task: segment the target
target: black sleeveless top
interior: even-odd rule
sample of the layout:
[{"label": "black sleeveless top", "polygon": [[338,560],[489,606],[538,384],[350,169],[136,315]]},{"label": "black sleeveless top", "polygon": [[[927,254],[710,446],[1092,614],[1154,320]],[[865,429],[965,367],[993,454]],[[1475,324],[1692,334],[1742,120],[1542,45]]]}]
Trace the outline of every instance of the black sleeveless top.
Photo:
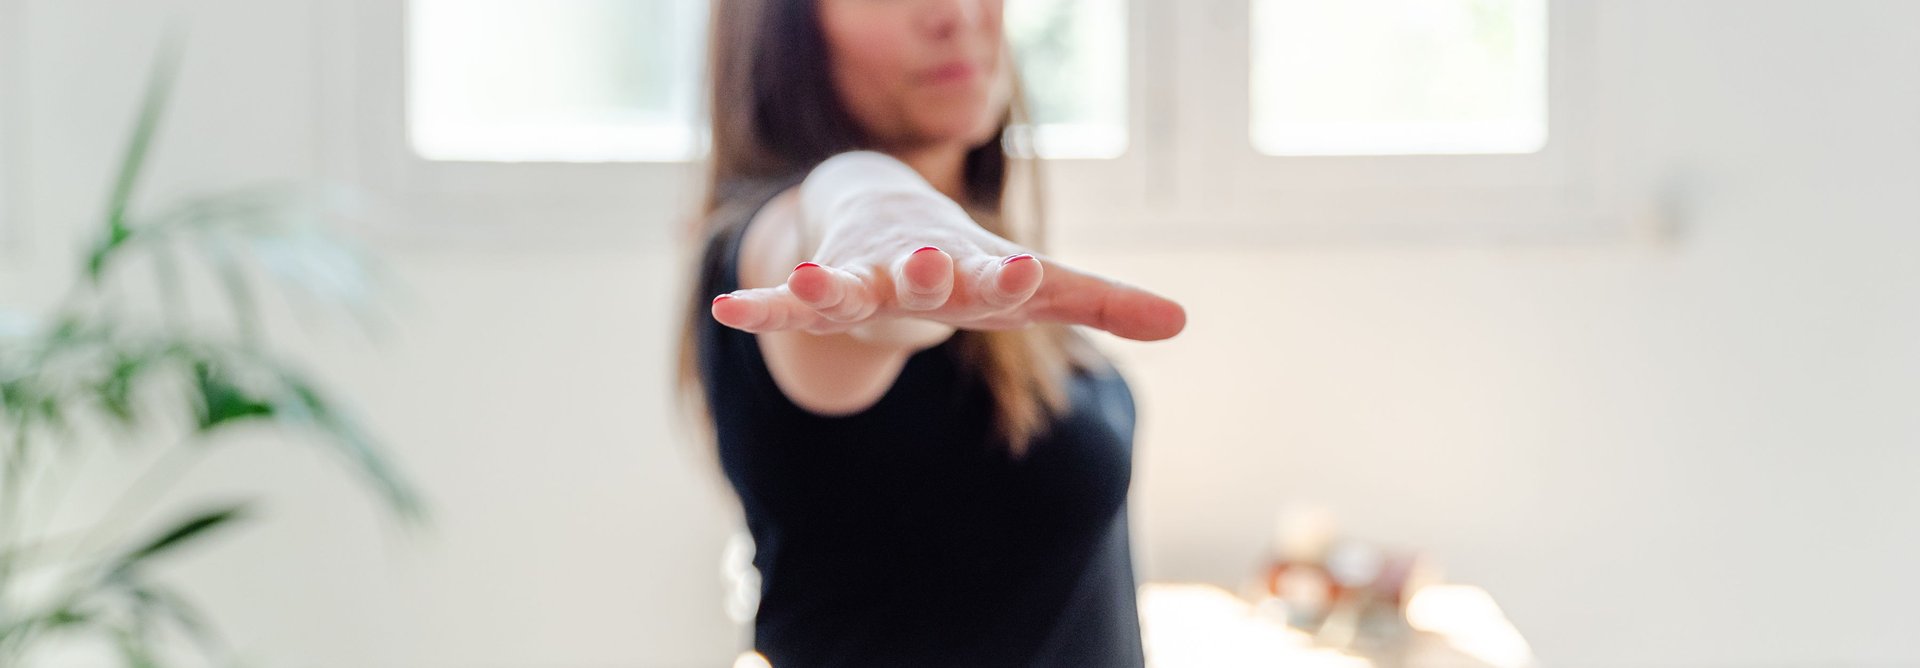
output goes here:
[{"label": "black sleeveless top", "polygon": [[[912,355],[885,396],[864,412],[845,416],[820,416],[794,405],[774,384],[754,334],[722,326],[703,310],[697,332],[699,367],[716,424],[720,463],[743,508],[762,585],[754,630],[754,646],[777,668],[824,666],[1022,666],[1135,667],[1144,665],[1126,510],[1135,422],[1133,395],[1118,371],[1078,372],[1069,384],[1072,408],[1018,460],[990,433],[991,404],[984,384],[954,359],[956,338]],[[704,256],[702,295],[713,296],[736,289],[739,243],[748,219],[780,190],[770,186],[724,217]]]}]

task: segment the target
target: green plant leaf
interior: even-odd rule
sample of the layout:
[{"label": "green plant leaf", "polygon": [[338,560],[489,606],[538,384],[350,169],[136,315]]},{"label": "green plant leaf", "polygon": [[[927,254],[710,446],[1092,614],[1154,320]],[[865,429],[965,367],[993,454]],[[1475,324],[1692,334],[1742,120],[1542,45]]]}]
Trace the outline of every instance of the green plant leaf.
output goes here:
[{"label": "green plant leaf", "polygon": [[204,433],[233,422],[250,418],[269,417],[275,413],[275,405],[269,401],[250,393],[240,385],[224,375],[225,366],[206,359],[196,359],[193,365],[195,386],[200,395],[197,431]]},{"label": "green plant leaf", "polygon": [[109,261],[115,254],[133,235],[132,231],[121,218],[112,218],[110,226],[101,238],[94,243],[87,257],[87,277],[97,284],[104,274]]},{"label": "green plant leaf", "polygon": [[232,503],[191,515],[168,530],[147,541],[115,560],[112,568],[108,572],[108,581],[127,578],[136,567],[153,557],[175,549],[182,545],[204,536],[207,532],[246,516],[248,507],[247,503]]},{"label": "green plant leaf", "polygon": [[[309,224],[318,219],[277,188],[261,188],[196,197],[153,217],[137,198],[173,87],[182,41],[170,24],[156,57],[105,207],[104,224],[84,252],[76,282],[45,324],[0,315],[0,435],[19,448],[4,464],[9,477],[46,450],[85,445],[67,426],[90,426],[89,419],[120,425],[133,434],[151,434],[183,417],[194,427],[188,439],[231,425],[256,421],[315,430],[400,515],[412,521],[424,517],[423,503],[367,432],[320,390],[266,351],[251,331],[256,295],[272,295],[249,281],[259,268],[320,294],[358,298],[363,291],[362,260]],[[212,649],[216,630],[183,596],[147,581],[144,565],[205,538],[249,515],[246,504],[233,503],[169,518],[155,533],[99,551],[92,538],[115,534],[87,531],[73,546],[90,567],[53,602],[30,611],[13,607],[10,574],[26,548],[41,553],[48,544],[0,545],[0,667],[55,629],[83,630],[116,643],[127,666],[155,668],[166,659],[168,632],[177,628]],[[127,296],[102,284],[117,267],[150,252],[157,262],[155,281],[164,296],[183,294],[176,269],[215,270],[242,323],[241,342],[195,338],[184,297],[159,303],[163,324],[157,331],[121,312]],[[184,393],[186,402],[141,404],[142,393],[163,388]],[[202,257],[166,255],[191,243],[219,251]],[[8,493],[25,489],[9,480],[0,483]],[[177,264],[175,260],[206,260],[198,268]]]},{"label": "green plant leaf", "polygon": [[[29,645],[42,634],[73,628],[83,628],[102,622],[102,617],[95,611],[80,608],[73,605],[63,605],[52,610],[10,621],[0,620],[0,647]],[[8,656],[0,651],[0,661]]]},{"label": "green plant leaf", "polygon": [[26,378],[17,376],[0,379],[0,413],[10,412],[21,406],[25,405],[30,389]]},{"label": "green plant leaf", "polygon": [[63,607],[46,615],[42,621],[43,626],[49,630],[63,627],[85,625],[98,617],[96,613],[71,607]]},{"label": "green plant leaf", "polygon": [[130,430],[138,426],[138,416],[135,411],[133,394],[140,374],[146,369],[149,359],[129,351],[115,351],[113,363],[106,376],[95,390],[103,408],[123,427]]},{"label": "green plant leaf", "polygon": [[182,37],[177,31],[169,30],[163,37],[137,118],[135,127],[123,157],[109,202],[105,233],[88,258],[88,277],[97,283],[114,251],[133,235],[127,219],[127,212],[151,147],[155,131],[166,107],[176,72]]},{"label": "green plant leaf", "polygon": [[115,642],[128,668],[161,668],[148,639],[130,629],[117,628],[112,631]]},{"label": "green plant leaf", "polygon": [[74,433],[61,396],[45,388],[30,383],[20,389],[13,399],[16,403],[15,427],[22,436],[19,454],[25,456],[26,439],[35,428],[69,441]]},{"label": "green plant leaf", "polygon": [[282,415],[310,421],[332,438],[328,442],[338,448],[341,454],[360,469],[387,501],[390,508],[407,520],[414,521],[424,520],[425,508],[418,495],[386,459],[381,449],[356,421],[333,407],[315,386],[293,370],[282,367],[280,372],[289,392],[280,405]]}]

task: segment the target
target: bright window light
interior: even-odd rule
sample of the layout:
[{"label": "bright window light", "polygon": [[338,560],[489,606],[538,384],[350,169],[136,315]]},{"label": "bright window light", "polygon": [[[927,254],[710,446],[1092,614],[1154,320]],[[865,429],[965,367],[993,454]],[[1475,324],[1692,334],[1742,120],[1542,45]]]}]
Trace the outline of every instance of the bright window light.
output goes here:
[{"label": "bright window light", "polygon": [[[425,159],[452,161],[683,161],[700,155],[703,120],[697,116],[708,3],[701,0],[414,0],[408,3],[407,125],[413,149]],[[1006,23],[1029,94],[1034,146],[1043,157],[1093,158],[1118,156],[1126,149],[1126,17],[1124,0],[1007,0]]]},{"label": "bright window light", "polygon": [[1532,153],[1544,148],[1547,138],[1546,0],[1252,0],[1251,141],[1260,152],[1281,156]]},{"label": "bright window light", "polygon": [[1124,153],[1127,146],[1127,104],[1128,62],[1125,0],[1007,0],[1004,6],[1006,32],[1018,62],[1032,119],[1034,147],[1040,156],[1048,158],[1114,158]]},{"label": "bright window light", "polygon": [[699,65],[705,25],[705,3],[692,0],[413,0],[408,3],[408,129],[414,150],[426,159],[472,161],[678,161],[694,157],[697,145],[695,116]]}]

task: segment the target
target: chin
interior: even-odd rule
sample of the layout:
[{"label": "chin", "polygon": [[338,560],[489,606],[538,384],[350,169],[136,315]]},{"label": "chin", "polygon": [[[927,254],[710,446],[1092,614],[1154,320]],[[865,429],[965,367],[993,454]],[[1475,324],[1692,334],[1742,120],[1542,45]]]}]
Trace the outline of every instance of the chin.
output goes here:
[{"label": "chin", "polygon": [[921,125],[922,135],[938,143],[962,143],[970,147],[979,145],[992,140],[999,130],[998,116],[981,114],[961,117],[952,117],[937,119],[930,119]]}]

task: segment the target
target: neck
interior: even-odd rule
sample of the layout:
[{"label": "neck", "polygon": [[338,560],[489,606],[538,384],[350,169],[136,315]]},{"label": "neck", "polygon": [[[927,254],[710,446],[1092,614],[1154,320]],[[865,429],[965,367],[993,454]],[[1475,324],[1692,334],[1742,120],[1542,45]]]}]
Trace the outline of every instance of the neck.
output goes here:
[{"label": "neck", "polygon": [[891,152],[895,157],[911,167],[940,192],[955,201],[965,203],[967,199],[964,172],[967,148],[959,145],[939,145]]}]

